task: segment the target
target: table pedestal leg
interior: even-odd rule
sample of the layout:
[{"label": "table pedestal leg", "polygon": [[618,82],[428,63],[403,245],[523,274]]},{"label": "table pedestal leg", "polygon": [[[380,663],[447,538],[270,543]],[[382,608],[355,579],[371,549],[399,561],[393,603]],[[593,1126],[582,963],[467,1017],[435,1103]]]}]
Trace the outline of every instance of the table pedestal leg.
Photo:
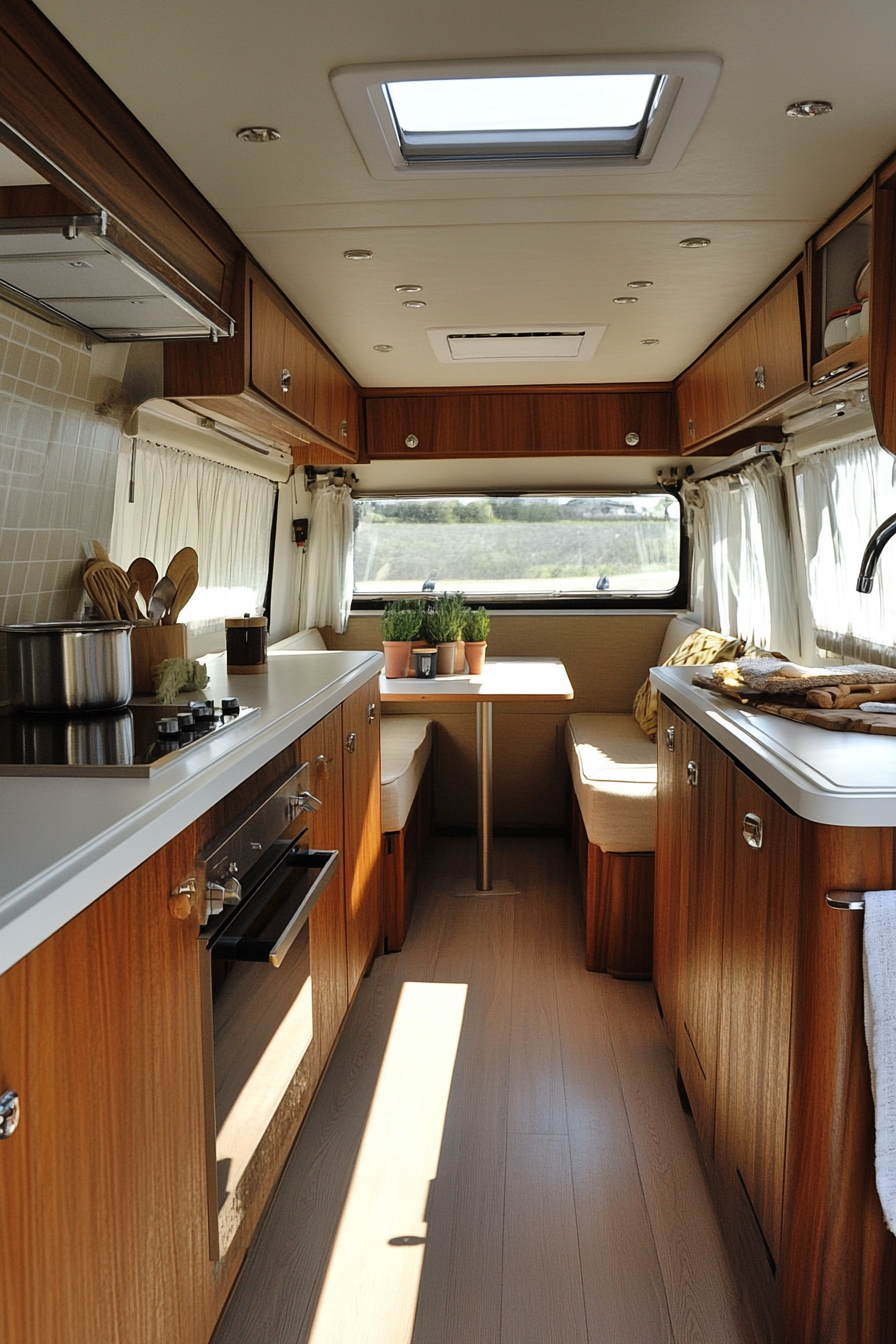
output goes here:
[{"label": "table pedestal leg", "polygon": [[476,704],[477,722],[477,787],[478,809],[477,891],[492,891],[491,865],[493,793],[492,761],[493,721],[493,706],[489,700]]}]

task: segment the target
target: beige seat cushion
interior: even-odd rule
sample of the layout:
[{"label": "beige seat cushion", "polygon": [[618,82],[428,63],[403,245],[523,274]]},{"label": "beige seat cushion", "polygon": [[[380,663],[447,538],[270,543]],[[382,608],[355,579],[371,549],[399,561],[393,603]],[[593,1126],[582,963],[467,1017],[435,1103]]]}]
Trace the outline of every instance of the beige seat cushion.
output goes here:
[{"label": "beige seat cushion", "polygon": [[406,823],[431,752],[432,742],[432,721],[418,716],[394,715],[381,717],[381,775],[382,829],[383,833],[402,830]]},{"label": "beige seat cushion", "polygon": [[573,714],[567,720],[566,747],[574,788],[589,841],[605,852],[630,853],[654,851],[655,845],[656,789],[657,767],[656,747],[644,734],[631,714]]}]

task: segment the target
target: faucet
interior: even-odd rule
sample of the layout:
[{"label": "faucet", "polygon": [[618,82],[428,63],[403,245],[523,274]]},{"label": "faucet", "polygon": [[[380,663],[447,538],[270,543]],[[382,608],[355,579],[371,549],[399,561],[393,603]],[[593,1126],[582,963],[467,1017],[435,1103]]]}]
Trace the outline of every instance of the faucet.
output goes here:
[{"label": "faucet", "polygon": [[858,592],[867,593],[872,591],[875,573],[881,552],[889,541],[896,533],[896,513],[883,522],[876,528],[867,545],[862,559],[860,571],[856,587]]}]

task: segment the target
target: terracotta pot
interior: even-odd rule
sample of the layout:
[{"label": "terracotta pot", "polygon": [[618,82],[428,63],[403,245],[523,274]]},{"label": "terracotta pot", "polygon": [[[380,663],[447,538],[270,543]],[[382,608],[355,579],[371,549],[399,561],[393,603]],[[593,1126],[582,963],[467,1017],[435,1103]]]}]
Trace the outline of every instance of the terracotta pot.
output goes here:
[{"label": "terracotta pot", "polygon": [[465,669],[465,642],[459,639],[456,643],[456,651],[454,669],[454,673],[463,673]]},{"label": "terracotta pot", "polygon": [[408,671],[410,664],[412,641],[383,641],[383,645],[385,660],[385,677],[390,678],[402,678],[408,675]]},{"label": "terracotta pot", "polygon": [[456,653],[456,641],[448,643],[441,643],[437,644],[438,654],[437,675],[452,675],[455,669]]},{"label": "terracotta pot", "polygon": [[465,646],[467,666],[471,675],[480,675],[483,669],[487,645],[487,641],[467,641]]}]

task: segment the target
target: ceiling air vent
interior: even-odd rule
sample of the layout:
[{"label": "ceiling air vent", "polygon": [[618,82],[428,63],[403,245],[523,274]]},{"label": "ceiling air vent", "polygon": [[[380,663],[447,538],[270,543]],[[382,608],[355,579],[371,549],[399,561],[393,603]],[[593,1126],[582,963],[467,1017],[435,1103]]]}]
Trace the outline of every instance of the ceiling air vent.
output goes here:
[{"label": "ceiling air vent", "polygon": [[544,324],[538,326],[511,328],[500,326],[462,329],[448,327],[428,330],[429,339],[437,358],[442,362],[455,363],[525,361],[585,361],[590,360],[607,328],[605,324]]}]

